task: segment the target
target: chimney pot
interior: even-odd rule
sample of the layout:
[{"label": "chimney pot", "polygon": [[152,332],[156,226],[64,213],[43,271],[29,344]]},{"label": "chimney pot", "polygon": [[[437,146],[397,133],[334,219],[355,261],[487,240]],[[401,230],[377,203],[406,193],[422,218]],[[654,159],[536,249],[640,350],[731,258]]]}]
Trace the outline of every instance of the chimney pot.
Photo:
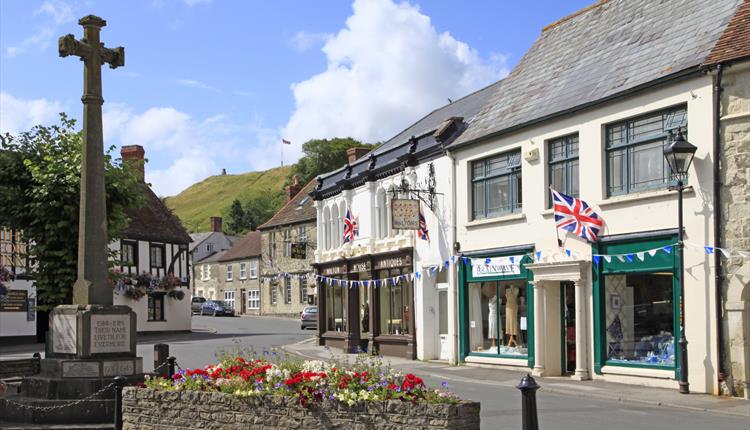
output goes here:
[{"label": "chimney pot", "polygon": [[302,188],[299,182],[297,175],[293,175],[291,184],[290,185],[286,187],[287,201],[287,202],[291,200],[301,189]]},{"label": "chimney pot", "polygon": [[139,145],[126,145],[121,148],[121,158],[126,166],[134,166],[130,168],[136,169],[136,173],[142,183],[145,179],[145,151],[143,147]]},{"label": "chimney pot", "polygon": [[212,232],[222,232],[222,218],[220,217],[210,217],[211,228]]},{"label": "chimney pot", "polygon": [[370,148],[356,147],[350,148],[346,151],[349,165],[358,159],[370,152]]}]

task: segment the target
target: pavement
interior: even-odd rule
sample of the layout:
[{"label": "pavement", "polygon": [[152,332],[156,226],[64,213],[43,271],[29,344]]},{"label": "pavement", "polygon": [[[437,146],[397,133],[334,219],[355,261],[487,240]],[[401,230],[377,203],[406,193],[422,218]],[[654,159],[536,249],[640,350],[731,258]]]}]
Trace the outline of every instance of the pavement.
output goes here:
[{"label": "pavement", "polygon": [[[540,377],[535,380],[542,387],[539,391],[582,398],[599,399],[655,407],[666,407],[743,417],[748,419],[746,428],[750,429],[750,401],[743,399],[700,394],[681,395],[675,390],[614,383],[599,380],[575,381],[565,377]],[[443,362],[431,362],[415,361],[394,357],[383,357],[395,367],[451,383],[476,384],[492,387],[515,388],[527,371],[502,368],[479,367],[467,365],[451,366]],[[287,345],[282,348],[287,352],[310,359],[327,360],[344,357],[344,354],[337,354],[329,348],[318,346],[314,338]]]}]

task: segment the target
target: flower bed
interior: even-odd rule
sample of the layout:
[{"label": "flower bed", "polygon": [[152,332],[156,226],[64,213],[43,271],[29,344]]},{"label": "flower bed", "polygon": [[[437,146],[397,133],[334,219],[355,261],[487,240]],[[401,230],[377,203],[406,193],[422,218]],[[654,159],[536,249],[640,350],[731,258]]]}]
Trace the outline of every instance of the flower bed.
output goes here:
[{"label": "flower bed", "polygon": [[[479,428],[479,403],[463,401],[448,390],[447,383],[440,388],[427,388],[422,379],[412,374],[403,374],[385,365],[378,358],[359,355],[354,364],[337,362],[305,361],[283,358],[270,354],[259,358],[236,355],[222,357],[218,364],[199,369],[183,369],[170,380],[158,377],[146,379],[144,388],[126,390],[124,410],[126,426],[142,428],[143,424],[181,426],[177,420],[184,416],[186,427],[201,427],[203,419],[209,419],[211,429],[221,422],[220,427],[246,428],[249,424],[262,425],[271,428],[392,428]],[[170,411],[159,412],[161,403],[170,404]]]}]

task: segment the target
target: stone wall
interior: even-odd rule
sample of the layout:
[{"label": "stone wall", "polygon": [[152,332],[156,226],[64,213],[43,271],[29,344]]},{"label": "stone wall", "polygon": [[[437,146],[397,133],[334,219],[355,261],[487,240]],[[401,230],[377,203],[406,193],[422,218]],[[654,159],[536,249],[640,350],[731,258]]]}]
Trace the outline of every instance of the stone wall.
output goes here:
[{"label": "stone wall", "polygon": [[[721,120],[720,128],[721,138],[720,174],[721,188],[721,242],[723,247],[735,250],[750,251],[750,61],[743,64],[736,64],[725,70],[722,81]],[[722,259],[722,290],[724,301],[723,306],[722,327],[724,338],[724,354],[722,358],[727,379],[723,388],[726,394],[749,397],[747,382],[750,375],[750,314],[750,286],[750,260],[736,256],[730,259]]]},{"label": "stone wall", "polygon": [[[220,293],[224,286],[226,275],[224,268],[224,265],[217,262],[201,263],[200,262],[195,265],[195,295],[204,297],[208,299],[223,300],[223,295]],[[205,280],[201,278],[201,269],[204,264],[209,268],[209,278]]]},{"label": "stone wall", "polygon": [[[308,246],[305,259],[295,259],[284,255],[284,230],[289,230],[291,242],[298,243],[299,228],[305,226],[307,239],[309,244],[314,244],[317,233],[316,222],[312,221],[304,224],[278,227],[263,231],[261,236],[263,257],[262,262],[261,309],[262,315],[283,315],[297,317],[307,304],[300,299],[300,283],[297,276],[290,277],[291,287],[291,303],[285,303],[285,287],[283,278],[274,279],[279,273],[287,273],[295,275],[311,274],[315,256],[315,247]],[[269,244],[272,234],[275,245],[274,255],[269,255],[270,249]],[[308,279],[307,284],[308,295],[312,290],[314,282]],[[276,289],[276,304],[272,303],[272,289]]]},{"label": "stone wall", "polygon": [[480,428],[480,404],[476,402],[466,402],[454,405],[446,404],[414,404],[398,401],[360,403],[351,407],[338,402],[324,401],[317,407],[306,409],[298,405],[294,398],[274,397],[241,397],[215,392],[190,392],[159,391],[143,388],[126,387],[123,392],[123,429],[233,429],[260,428],[273,430],[300,429],[345,429],[349,430],[374,429],[414,430],[419,429],[452,429],[471,430]]}]

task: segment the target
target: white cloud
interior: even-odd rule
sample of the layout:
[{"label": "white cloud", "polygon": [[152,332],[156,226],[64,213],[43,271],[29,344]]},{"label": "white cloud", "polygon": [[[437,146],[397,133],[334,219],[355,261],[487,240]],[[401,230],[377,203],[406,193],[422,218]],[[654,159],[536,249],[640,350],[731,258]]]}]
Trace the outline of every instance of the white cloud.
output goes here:
[{"label": "white cloud", "polygon": [[327,58],[327,70],[304,81],[292,85],[296,108],[283,130],[285,138],[301,143],[311,138],[341,137],[348,136],[370,142],[387,139],[432,110],[446,103],[448,98],[455,99],[497,80],[508,73],[503,57],[495,55],[489,59],[483,59],[476,50],[445,32],[440,34],[432,25],[429,17],[421,14],[417,6],[406,3],[395,4],[390,0],[355,0],[352,15],[346,20],[346,27],[327,39],[322,49]]},{"label": "white cloud", "polygon": [[58,114],[64,111],[64,107],[60,102],[43,99],[26,100],[17,98],[5,92],[0,92],[0,133],[8,133],[15,134],[24,131],[30,130],[33,126],[40,125],[49,125],[57,122]]},{"label": "white cloud", "polygon": [[303,52],[308,50],[319,44],[326,42],[332,35],[325,33],[315,33],[304,31],[299,31],[292,37],[291,42],[292,44],[298,51]]},{"label": "white cloud", "polygon": [[50,46],[55,39],[54,34],[58,27],[75,20],[72,6],[60,0],[45,1],[33,14],[48,16],[52,20],[34,27],[34,34],[30,35],[14,46],[9,46],[6,50],[6,54],[8,58],[13,58],[25,52],[30,48],[35,48],[43,50]]},{"label": "white cloud", "polygon": [[72,6],[58,0],[46,1],[35,11],[35,14],[46,14],[52,17],[55,23],[59,25],[74,21],[74,18]]},{"label": "white cloud", "polygon": [[216,90],[216,88],[197,80],[189,79],[177,79],[175,82],[180,85],[191,88],[211,90]]}]

